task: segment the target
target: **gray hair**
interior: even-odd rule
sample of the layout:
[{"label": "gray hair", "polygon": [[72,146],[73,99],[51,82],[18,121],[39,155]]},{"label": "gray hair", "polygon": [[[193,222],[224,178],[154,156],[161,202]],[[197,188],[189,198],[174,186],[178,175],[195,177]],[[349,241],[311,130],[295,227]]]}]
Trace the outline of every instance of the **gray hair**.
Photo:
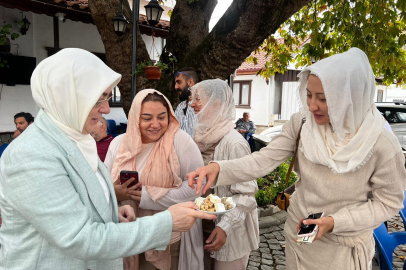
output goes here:
[{"label": "gray hair", "polygon": [[248,112],[243,112],[243,117],[245,114],[250,115],[250,113]]}]

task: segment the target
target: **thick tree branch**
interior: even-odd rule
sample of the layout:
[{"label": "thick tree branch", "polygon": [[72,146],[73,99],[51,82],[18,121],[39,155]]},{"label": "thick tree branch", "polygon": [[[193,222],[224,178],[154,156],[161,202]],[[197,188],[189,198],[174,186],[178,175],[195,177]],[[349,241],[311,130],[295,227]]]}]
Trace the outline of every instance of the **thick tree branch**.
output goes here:
[{"label": "thick tree branch", "polygon": [[214,9],[217,4],[217,0],[203,0],[195,1],[189,5],[189,0],[177,0],[175,7],[171,16],[171,29],[166,47],[167,52],[171,53],[177,57],[178,61],[182,61],[186,55],[200,45],[209,32],[209,22]]},{"label": "thick tree branch", "polygon": [[241,64],[254,50],[260,46],[265,39],[276,31],[282,23],[288,19],[302,7],[312,1],[308,0],[234,0],[229,8],[210,33],[201,44],[182,61],[181,65],[196,67],[200,72],[201,79],[220,78],[225,79],[237,69]]}]

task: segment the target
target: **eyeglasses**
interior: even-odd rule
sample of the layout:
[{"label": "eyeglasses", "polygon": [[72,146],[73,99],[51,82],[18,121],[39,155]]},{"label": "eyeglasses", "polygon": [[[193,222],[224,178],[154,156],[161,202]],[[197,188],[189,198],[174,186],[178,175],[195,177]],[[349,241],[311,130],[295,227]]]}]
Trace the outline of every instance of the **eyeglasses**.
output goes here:
[{"label": "eyeglasses", "polygon": [[194,80],[194,78],[190,75],[186,73],[182,72],[178,72],[180,71],[176,72],[174,77],[176,81],[177,76],[180,74],[185,75],[189,77]]},{"label": "eyeglasses", "polygon": [[102,103],[110,100],[113,96],[111,93],[108,98],[105,99],[101,99],[96,102],[95,107],[98,108],[100,107]]}]

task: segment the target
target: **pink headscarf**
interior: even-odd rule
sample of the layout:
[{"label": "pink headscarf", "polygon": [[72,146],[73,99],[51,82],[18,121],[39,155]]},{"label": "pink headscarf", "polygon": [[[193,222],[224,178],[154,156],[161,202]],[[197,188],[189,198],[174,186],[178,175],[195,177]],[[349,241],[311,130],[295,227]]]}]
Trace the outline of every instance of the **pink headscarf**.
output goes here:
[{"label": "pink headscarf", "polygon": [[[153,89],[146,89],[138,93],[134,99],[129,114],[127,132],[120,146],[114,162],[111,174],[113,181],[117,180],[121,171],[126,170],[136,171],[136,157],[142,150],[142,146],[141,135],[139,127],[139,122],[143,100],[147,97],[148,94],[156,93],[164,97],[169,107],[169,124],[167,129],[163,136],[158,140],[149,156],[146,164],[140,177],[140,181],[146,189],[150,197],[154,202],[166,195],[170,189],[177,188],[183,183],[180,177],[180,164],[173,145],[175,133],[178,131],[180,125],[174,114],[171,104],[163,94]],[[157,268],[165,270],[170,270],[170,252],[169,247],[165,251],[149,250],[145,252],[145,258]],[[136,217],[149,216],[159,212],[151,210],[139,209],[139,204],[132,200],[122,202],[133,206]],[[138,254],[124,259],[124,269],[139,270],[139,265]]]},{"label": "pink headscarf", "polygon": [[136,166],[135,162],[137,154],[141,152],[142,148],[141,133],[140,135],[139,124],[142,102],[148,94],[156,93],[164,97],[170,109],[169,116],[169,123],[168,128],[165,133],[156,143],[150,155],[140,178],[140,182],[147,188],[148,193],[153,201],[155,201],[166,195],[171,188],[177,188],[181,185],[182,181],[179,176],[180,174],[180,166],[179,161],[173,146],[174,138],[175,134],[178,130],[180,125],[175,116],[174,112],[170,103],[164,95],[157,91],[152,89],[147,89],[139,92],[134,99],[129,114],[127,132],[121,144],[115,159],[111,175],[114,182],[118,178],[121,170],[131,170],[136,171]]}]

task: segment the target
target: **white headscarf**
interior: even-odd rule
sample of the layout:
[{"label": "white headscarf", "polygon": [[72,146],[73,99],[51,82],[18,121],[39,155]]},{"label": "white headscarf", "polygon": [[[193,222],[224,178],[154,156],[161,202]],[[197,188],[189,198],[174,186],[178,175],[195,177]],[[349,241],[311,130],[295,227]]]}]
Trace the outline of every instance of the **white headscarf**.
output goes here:
[{"label": "white headscarf", "polygon": [[95,141],[90,134],[84,136],[82,132],[84,125],[91,110],[106,89],[113,88],[120,80],[122,76],[112,70],[97,57],[91,53],[81,49],[69,48],[71,49],[64,49],[50,57],[43,60],[35,69],[31,78],[31,85],[33,97],[38,106],[43,109],[55,125],[61,129],[72,141],[79,149],[95,173],[97,171],[98,163],[97,147]]},{"label": "white headscarf", "polygon": [[214,148],[222,138],[230,132],[235,126],[234,122],[235,118],[235,105],[232,92],[229,86],[223,81],[219,79],[201,81],[192,87],[192,92],[194,99],[198,94],[203,107],[197,115],[197,123],[195,126],[194,137],[193,137],[202,154],[206,164],[209,160],[210,155],[214,152]]},{"label": "white headscarf", "polygon": [[[375,89],[375,81],[373,72],[367,57],[364,52],[357,48],[353,48],[344,53],[335,55],[320,61],[306,68],[298,75],[300,79],[299,94],[303,106],[302,113],[306,120],[301,132],[302,144],[300,149],[311,162],[328,166],[334,173],[344,173],[356,170],[368,161],[372,155],[374,146],[384,127],[384,120],[374,103]],[[309,110],[306,100],[306,90],[309,74],[317,76],[321,81],[325,94],[331,124],[317,125],[313,115]]]}]

